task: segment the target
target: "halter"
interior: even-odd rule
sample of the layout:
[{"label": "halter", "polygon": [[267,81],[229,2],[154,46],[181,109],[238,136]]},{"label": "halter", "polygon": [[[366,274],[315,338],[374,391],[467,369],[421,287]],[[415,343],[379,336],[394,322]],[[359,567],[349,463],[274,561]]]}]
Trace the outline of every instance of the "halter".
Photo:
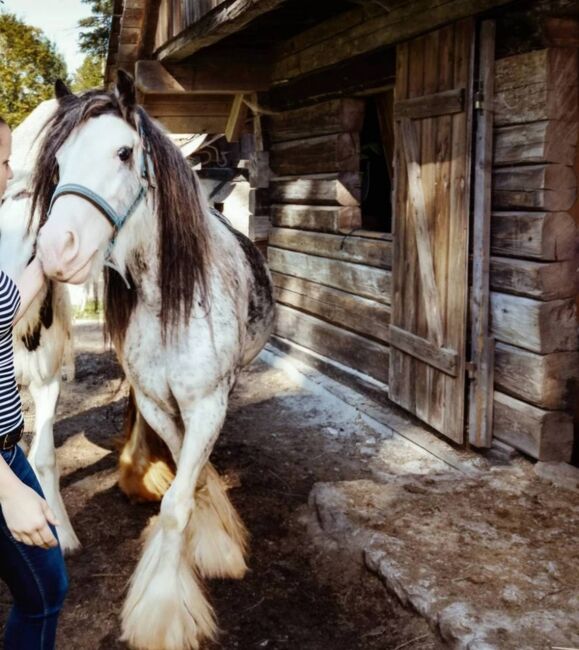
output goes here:
[{"label": "halter", "polygon": [[102,197],[86,186],[75,183],[69,183],[57,186],[52,196],[48,211],[47,218],[50,217],[53,207],[57,199],[64,195],[76,195],[88,201],[109,221],[113,228],[113,235],[108,245],[104,265],[116,270],[121,276],[129,288],[131,287],[112,258],[112,253],[118,233],[138,207],[146,196],[149,188],[155,188],[155,175],[151,157],[149,144],[140,125],[138,130],[141,140],[142,150],[140,160],[140,178],[146,181],[146,185],[140,182],[139,191],[125,212],[119,213]]}]

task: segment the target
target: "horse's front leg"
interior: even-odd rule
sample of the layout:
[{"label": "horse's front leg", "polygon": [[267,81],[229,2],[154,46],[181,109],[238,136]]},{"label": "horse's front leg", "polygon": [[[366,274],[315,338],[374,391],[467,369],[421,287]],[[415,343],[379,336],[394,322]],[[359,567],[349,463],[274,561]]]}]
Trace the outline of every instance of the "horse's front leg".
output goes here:
[{"label": "horse's front leg", "polygon": [[61,547],[65,553],[74,551],[80,547],[80,542],[72,526],[60,492],[59,479],[59,473],[56,460],[53,429],[57,404],[60,392],[60,379],[55,377],[47,383],[41,384],[32,383],[29,388],[35,404],[35,432],[28,456],[29,461],[40,483],[47,501],[60,523],[58,534]]},{"label": "horse's front leg", "polygon": [[213,393],[197,401],[181,413],[185,430],[181,447],[177,449],[176,440],[180,433],[176,423],[147,398],[136,392],[137,403],[142,415],[167,443],[177,463],[177,471],[174,481],[162,500],[160,513],[149,535],[143,553],[133,577],[123,612],[123,639],[136,647],[148,650],[182,650],[197,649],[202,638],[215,636],[215,624],[213,611],[203,593],[198,574],[191,563],[191,553],[188,548],[189,536],[188,529],[195,507],[195,491],[199,477],[222,426],[227,405],[227,392],[221,388]]}]

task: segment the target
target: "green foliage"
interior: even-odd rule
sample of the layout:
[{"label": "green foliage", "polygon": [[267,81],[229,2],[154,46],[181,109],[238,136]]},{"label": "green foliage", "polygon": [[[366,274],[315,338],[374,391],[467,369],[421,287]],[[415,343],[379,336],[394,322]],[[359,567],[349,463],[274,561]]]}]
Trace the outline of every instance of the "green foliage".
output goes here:
[{"label": "green foliage", "polygon": [[113,0],[82,0],[83,3],[91,6],[92,16],[80,20],[79,25],[81,32],[79,36],[79,45],[82,52],[102,59],[106,58],[112,19],[113,7]]},{"label": "green foliage", "polygon": [[53,85],[58,78],[67,81],[67,69],[63,57],[58,53],[54,44],[37,28],[28,26],[14,15],[6,12],[0,12],[0,115],[13,127],[20,123],[40,102],[54,96]]},{"label": "green foliage", "polygon": [[92,55],[88,55],[84,58],[83,62],[76,71],[73,82],[72,87],[73,92],[79,92],[95,88],[102,87],[104,82],[103,77],[103,69],[104,61],[100,57]]}]

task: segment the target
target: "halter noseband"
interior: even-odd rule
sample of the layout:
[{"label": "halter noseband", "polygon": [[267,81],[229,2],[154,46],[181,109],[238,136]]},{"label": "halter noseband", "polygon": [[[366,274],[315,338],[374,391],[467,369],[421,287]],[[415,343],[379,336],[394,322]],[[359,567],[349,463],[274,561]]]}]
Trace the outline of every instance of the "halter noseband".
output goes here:
[{"label": "halter noseband", "polygon": [[139,127],[142,149],[140,161],[140,178],[146,181],[146,185],[141,183],[137,194],[125,212],[121,214],[114,209],[105,199],[86,186],[75,183],[69,183],[57,186],[52,196],[48,211],[47,219],[51,213],[56,200],[63,195],[76,195],[86,200],[99,210],[112,226],[114,231],[105,256],[105,265],[114,269],[124,278],[112,259],[112,253],[118,233],[138,207],[147,194],[147,189],[155,187],[155,176],[149,147],[141,127]]}]

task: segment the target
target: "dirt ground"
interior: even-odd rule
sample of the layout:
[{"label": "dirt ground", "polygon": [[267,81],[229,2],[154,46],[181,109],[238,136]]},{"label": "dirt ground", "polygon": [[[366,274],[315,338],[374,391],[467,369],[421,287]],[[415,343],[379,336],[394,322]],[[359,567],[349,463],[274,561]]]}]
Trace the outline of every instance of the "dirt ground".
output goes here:
[{"label": "dirt ground", "polygon": [[[374,650],[432,650],[444,647],[420,617],[406,610],[387,594],[379,579],[363,568],[363,561],[316,543],[306,527],[309,495],[315,483],[368,479],[376,476],[376,453],[381,441],[347,410],[322,401],[278,370],[258,361],[243,375],[231,402],[229,415],[212,458],[217,467],[233,481],[232,497],[252,535],[249,577],[241,581],[212,581],[208,586],[221,628],[219,642],[211,649]],[[140,550],[139,536],[158,505],[132,505],[117,487],[117,437],[121,427],[127,390],[112,352],[104,348],[99,326],[83,324],[76,326],[77,370],[76,381],[64,386],[55,429],[64,498],[84,548],[68,560],[71,588],[59,629],[58,650],[113,650],[127,647],[119,641],[119,615],[127,584]],[[430,462],[394,445],[389,452],[391,462],[405,464],[418,472]],[[5,621],[10,597],[3,587],[0,591],[0,618]],[[31,423],[30,403],[26,399],[27,419]]]}]

